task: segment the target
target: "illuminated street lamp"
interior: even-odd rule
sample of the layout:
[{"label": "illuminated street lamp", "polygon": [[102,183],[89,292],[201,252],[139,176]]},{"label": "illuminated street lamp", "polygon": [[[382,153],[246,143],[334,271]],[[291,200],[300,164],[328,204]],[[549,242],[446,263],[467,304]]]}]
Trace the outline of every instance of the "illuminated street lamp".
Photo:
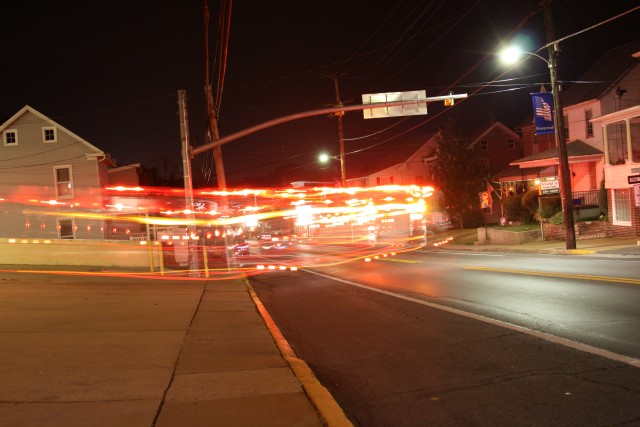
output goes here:
[{"label": "illuminated street lamp", "polygon": [[559,173],[562,208],[564,215],[564,221],[566,249],[576,249],[576,240],[573,213],[573,203],[571,191],[571,181],[566,140],[563,108],[560,97],[560,90],[557,75],[557,57],[559,50],[557,43],[553,43],[549,45],[549,58],[548,60],[536,53],[530,52],[524,52],[515,47],[510,47],[502,51],[500,56],[503,61],[509,63],[516,63],[522,55],[533,56],[542,60],[549,66],[552,91],[554,118],[554,129],[556,144],[558,148]]},{"label": "illuminated street lamp", "polygon": [[[342,172],[344,169],[344,163],[342,160],[342,156],[331,156],[325,153],[321,153],[318,157],[319,162],[322,163],[328,163],[330,159],[337,160],[335,161],[340,161],[341,165],[341,177],[344,178],[343,174],[342,176]],[[344,179],[342,179],[341,182],[341,186],[344,187]]]}]

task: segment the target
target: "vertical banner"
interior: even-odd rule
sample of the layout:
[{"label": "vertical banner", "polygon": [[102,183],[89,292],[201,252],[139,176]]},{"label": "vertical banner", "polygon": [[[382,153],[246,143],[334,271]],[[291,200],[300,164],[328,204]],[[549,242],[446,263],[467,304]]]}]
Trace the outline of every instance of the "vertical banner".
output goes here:
[{"label": "vertical banner", "polygon": [[541,92],[539,93],[532,93],[533,110],[535,125],[535,132],[537,135],[544,134],[550,134],[555,133],[553,115],[553,98],[551,93],[545,92]]}]

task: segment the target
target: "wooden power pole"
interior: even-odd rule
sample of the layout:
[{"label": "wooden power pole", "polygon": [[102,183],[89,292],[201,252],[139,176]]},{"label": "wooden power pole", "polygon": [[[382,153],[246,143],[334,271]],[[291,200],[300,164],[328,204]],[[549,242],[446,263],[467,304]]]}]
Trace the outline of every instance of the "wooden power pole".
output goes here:
[{"label": "wooden power pole", "polygon": [[[217,114],[213,100],[211,85],[209,79],[209,50],[208,41],[209,15],[208,11],[207,0],[204,0],[205,31],[205,89],[207,109],[207,113],[209,121],[209,132],[210,142],[214,142],[220,139]],[[222,153],[222,147],[218,145],[213,147],[213,158],[216,172],[218,187],[219,190],[224,190],[227,188]]]}]

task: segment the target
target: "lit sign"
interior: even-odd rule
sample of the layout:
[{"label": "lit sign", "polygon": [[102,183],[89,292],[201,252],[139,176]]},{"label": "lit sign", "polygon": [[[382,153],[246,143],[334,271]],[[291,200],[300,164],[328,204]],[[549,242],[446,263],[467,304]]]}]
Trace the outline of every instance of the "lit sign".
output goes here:
[{"label": "lit sign", "polygon": [[554,194],[558,194],[560,193],[559,182],[556,178],[552,180],[548,180],[542,181],[540,183],[540,194],[543,195]]}]

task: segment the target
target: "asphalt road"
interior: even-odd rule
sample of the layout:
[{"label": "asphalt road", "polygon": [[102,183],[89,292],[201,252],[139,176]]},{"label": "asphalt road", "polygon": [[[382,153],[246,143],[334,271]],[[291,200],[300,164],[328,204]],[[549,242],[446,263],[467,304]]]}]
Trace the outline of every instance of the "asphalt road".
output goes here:
[{"label": "asphalt road", "polygon": [[[570,257],[497,254],[473,254],[463,258],[455,253],[401,255],[393,261],[380,260],[374,265],[362,263],[322,268],[323,275],[301,272],[296,276],[275,274],[251,277],[254,289],[298,355],[310,365],[320,380],[333,394],[356,426],[585,426],[640,425],[640,366],[638,362],[640,319],[640,287],[633,281],[639,277],[638,260],[617,261],[608,257]],[[496,268],[525,268],[551,271],[552,277],[468,269],[462,270],[462,264]],[[573,275],[603,275],[603,271],[632,281],[623,283],[559,277],[563,271]],[[602,343],[612,349],[593,354],[569,338],[590,342],[590,351]],[[518,319],[526,329],[521,329],[507,320]]]}]

